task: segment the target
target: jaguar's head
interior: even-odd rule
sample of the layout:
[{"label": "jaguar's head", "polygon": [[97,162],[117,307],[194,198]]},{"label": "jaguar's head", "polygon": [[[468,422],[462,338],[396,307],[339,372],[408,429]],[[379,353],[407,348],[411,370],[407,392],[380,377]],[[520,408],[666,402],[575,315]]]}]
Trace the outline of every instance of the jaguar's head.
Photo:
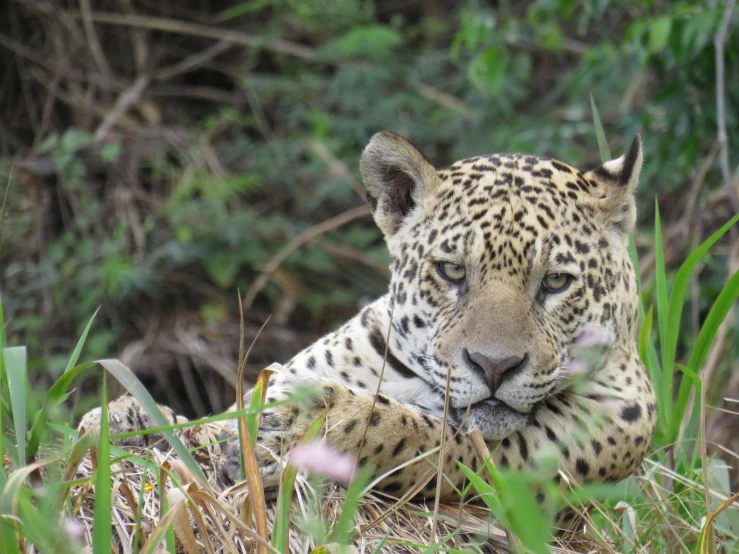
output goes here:
[{"label": "jaguar's head", "polygon": [[634,274],[628,255],[628,237],[636,223],[634,195],[642,162],[641,143],[637,136],[626,155],[584,173],[564,163],[531,155],[503,154],[470,158],[438,171],[405,139],[392,133],[375,134],[362,156],[360,168],[376,222],[384,234],[391,254],[393,313],[393,334],[390,342],[393,354],[424,379],[444,391],[449,373],[452,407],[460,409],[486,401],[496,403],[517,414],[528,414],[539,402],[568,386],[571,345],[586,331],[600,331],[612,335],[616,347],[635,344],[637,297]]}]

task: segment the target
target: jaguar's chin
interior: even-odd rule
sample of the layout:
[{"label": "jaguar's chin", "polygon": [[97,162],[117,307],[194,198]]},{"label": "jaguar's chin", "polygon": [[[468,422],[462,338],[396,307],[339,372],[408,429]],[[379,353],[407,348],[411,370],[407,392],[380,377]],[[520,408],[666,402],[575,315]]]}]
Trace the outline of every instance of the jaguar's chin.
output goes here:
[{"label": "jaguar's chin", "polygon": [[471,405],[469,409],[456,409],[453,414],[456,422],[468,430],[478,429],[485,440],[500,440],[524,428],[528,423],[530,414],[518,412],[503,402],[492,398]]}]

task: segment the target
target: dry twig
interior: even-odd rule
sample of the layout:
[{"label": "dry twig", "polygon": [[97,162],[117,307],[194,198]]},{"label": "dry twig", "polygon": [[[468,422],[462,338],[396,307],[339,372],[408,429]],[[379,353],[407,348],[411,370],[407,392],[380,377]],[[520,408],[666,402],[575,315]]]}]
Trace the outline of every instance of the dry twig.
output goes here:
[{"label": "dry twig", "polygon": [[[260,37],[240,31],[215,27],[167,18],[102,12],[92,12],[88,15],[93,22],[105,24],[154,30],[213,39],[251,47],[261,48],[277,53],[288,55],[308,61],[327,61],[312,48],[280,39],[266,40]],[[35,5],[34,9],[41,11],[52,11],[49,7],[42,5]],[[64,13],[75,18],[82,18],[79,12],[69,11]]]},{"label": "dry twig", "polygon": [[106,59],[96,33],[91,16],[91,9],[90,0],[79,0],[83,28],[86,36],[89,49],[93,59],[101,72],[106,76],[112,73],[109,65]]},{"label": "dry twig", "polygon": [[351,171],[344,162],[338,159],[323,143],[316,140],[310,140],[306,142],[308,148],[326,164],[331,174],[332,174],[347,181],[354,191],[364,200],[365,196],[363,188],[354,176]]},{"label": "dry twig", "polygon": [[129,110],[131,106],[137,102],[150,82],[150,77],[143,75],[138,77],[134,83],[119,96],[113,108],[105,117],[97,129],[94,134],[94,142],[98,143],[102,142],[119,119]]},{"label": "dry twig", "polygon": [[153,78],[158,81],[166,81],[178,75],[189,72],[206,64],[231,47],[233,43],[223,40],[212,45],[204,50],[193,54],[170,66],[159,69]]},{"label": "dry twig", "polygon": [[274,256],[267,264],[247,292],[243,300],[244,312],[249,311],[256,297],[268,283],[271,276],[287,258],[301,247],[327,232],[338,228],[352,221],[369,216],[371,212],[368,206],[364,205],[348,210],[311,227],[293,239]]}]

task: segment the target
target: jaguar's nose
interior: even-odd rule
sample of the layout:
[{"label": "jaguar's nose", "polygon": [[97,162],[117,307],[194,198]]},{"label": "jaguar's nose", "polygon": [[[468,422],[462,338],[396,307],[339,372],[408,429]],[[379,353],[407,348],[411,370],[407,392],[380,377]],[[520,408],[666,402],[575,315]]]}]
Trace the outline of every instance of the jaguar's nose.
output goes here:
[{"label": "jaguar's nose", "polygon": [[529,358],[528,353],[521,357],[516,356],[500,357],[493,357],[477,352],[470,352],[466,347],[462,353],[466,362],[475,370],[482,374],[493,395],[503,382],[522,369],[527,363]]}]

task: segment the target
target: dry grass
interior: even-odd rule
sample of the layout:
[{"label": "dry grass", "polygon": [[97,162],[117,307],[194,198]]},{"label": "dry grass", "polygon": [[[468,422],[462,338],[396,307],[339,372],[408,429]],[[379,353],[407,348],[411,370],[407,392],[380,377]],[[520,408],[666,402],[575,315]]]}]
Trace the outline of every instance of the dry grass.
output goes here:
[{"label": "dry grass", "polygon": [[[161,521],[173,517],[178,552],[194,553],[253,552],[257,544],[256,533],[248,511],[246,482],[231,486],[221,478],[219,470],[221,464],[219,446],[212,445],[196,451],[196,457],[204,471],[213,492],[208,492],[194,481],[172,453],[152,448],[126,448],[133,457],[111,463],[113,502],[114,552],[133,552],[137,534],[141,537],[141,545],[157,532]],[[395,499],[370,493],[364,499],[355,521],[355,543],[361,552],[412,553],[429,544],[432,506],[412,502],[397,506]],[[436,536],[447,537],[445,548],[485,553],[508,552],[506,531],[494,525],[488,509],[473,505],[440,505]],[[294,553],[310,553],[317,545],[300,522],[315,522],[318,516],[329,522],[337,521],[344,492],[333,484],[320,493],[305,479],[299,476],[293,500],[290,534],[290,551]],[[77,471],[78,483],[70,496],[71,515],[83,526],[85,545],[91,545],[95,491],[92,485],[96,462],[94,451],[85,456]],[[213,438],[196,428],[187,434],[191,447],[210,442]],[[268,502],[267,513],[270,529],[276,516],[275,502]],[[166,515],[162,513],[160,486],[164,487],[169,509]],[[150,460],[149,469],[142,467],[139,460]],[[188,503],[176,503],[185,494]],[[376,550],[386,535],[385,545]]]}]

